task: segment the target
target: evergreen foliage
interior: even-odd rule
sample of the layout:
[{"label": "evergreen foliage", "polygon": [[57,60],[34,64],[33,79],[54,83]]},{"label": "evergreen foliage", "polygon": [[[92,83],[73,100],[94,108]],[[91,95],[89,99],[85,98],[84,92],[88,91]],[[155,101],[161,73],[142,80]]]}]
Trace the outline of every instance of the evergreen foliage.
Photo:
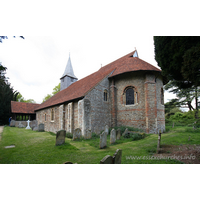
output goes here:
[{"label": "evergreen foliage", "polygon": [[8,120],[11,115],[11,100],[15,100],[17,92],[13,90],[13,89],[10,84],[9,84],[7,79],[5,75],[6,73],[6,69],[8,69],[0,64],[0,125],[8,124]]}]

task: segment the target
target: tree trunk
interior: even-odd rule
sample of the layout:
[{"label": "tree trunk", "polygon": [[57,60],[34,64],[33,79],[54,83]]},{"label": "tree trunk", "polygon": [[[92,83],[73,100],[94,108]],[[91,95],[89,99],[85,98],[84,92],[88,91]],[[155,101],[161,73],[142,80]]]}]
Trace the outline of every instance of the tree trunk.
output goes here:
[{"label": "tree trunk", "polygon": [[198,116],[198,100],[197,87],[195,89],[195,103],[196,107],[195,112],[195,119],[196,119],[200,118]]}]

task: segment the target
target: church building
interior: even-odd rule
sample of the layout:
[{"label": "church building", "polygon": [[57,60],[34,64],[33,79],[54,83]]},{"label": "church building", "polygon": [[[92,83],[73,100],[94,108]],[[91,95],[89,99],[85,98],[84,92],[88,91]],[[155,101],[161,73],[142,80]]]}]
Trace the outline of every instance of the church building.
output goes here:
[{"label": "church building", "polygon": [[106,125],[110,127],[123,126],[129,126],[141,129],[147,133],[157,133],[165,129],[165,122],[164,99],[163,84],[164,78],[161,74],[161,70],[146,62],[139,58],[137,50],[134,51],[99,69],[99,70],[80,80],[74,75],[70,57],[66,66],[64,73],[61,78],[61,91],[40,105],[35,110],[38,124],[44,123],[45,131],[56,132],[63,129],[72,133],[76,128],[80,128],[83,136],[86,136],[88,129],[98,134],[103,130]]}]

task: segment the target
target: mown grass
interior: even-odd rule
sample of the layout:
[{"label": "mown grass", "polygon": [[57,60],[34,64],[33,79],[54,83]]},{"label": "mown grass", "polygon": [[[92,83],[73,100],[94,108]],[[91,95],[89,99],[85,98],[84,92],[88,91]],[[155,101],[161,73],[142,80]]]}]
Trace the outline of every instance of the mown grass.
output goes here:
[{"label": "mown grass", "polygon": [[[69,161],[80,164],[99,164],[102,158],[107,155],[113,155],[117,149],[122,149],[122,164],[132,164],[136,163],[149,164],[153,163],[156,164],[181,163],[180,161],[168,159],[164,159],[156,160],[147,158],[150,157],[156,152],[158,135],[152,134],[148,134],[148,136],[141,140],[134,141],[130,138],[125,139],[121,137],[121,139],[116,141],[116,143],[111,145],[109,135],[107,138],[107,147],[104,149],[99,149],[99,144],[100,138],[93,135],[92,139],[82,139],[74,142],[71,138],[66,138],[64,145],[59,146],[55,146],[56,135],[49,132],[40,132],[12,127],[5,127],[2,135],[2,139],[0,142],[0,163],[13,164],[60,164]],[[167,127],[168,132],[162,134],[161,144],[175,145],[190,144],[200,144],[200,130],[194,130],[191,128],[180,127],[174,128]],[[5,149],[5,146],[9,146],[14,144],[16,148]],[[140,159],[135,158],[137,155]],[[131,159],[131,156],[133,157],[136,159]],[[189,136],[191,140],[188,140]]]}]

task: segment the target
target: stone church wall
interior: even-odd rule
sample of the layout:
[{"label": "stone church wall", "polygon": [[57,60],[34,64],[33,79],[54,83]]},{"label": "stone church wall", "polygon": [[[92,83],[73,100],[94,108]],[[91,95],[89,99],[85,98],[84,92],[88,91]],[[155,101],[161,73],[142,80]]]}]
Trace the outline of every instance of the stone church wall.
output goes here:
[{"label": "stone church wall", "polygon": [[[110,97],[109,90],[109,81],[107,77],[106,77],[86,95],[84,99],[88,99],[90,100],[91,108],[91,131],[94,132],[98,134],[103,130],[104,130],[105,125],[111,126],[110,125],[110,105],[109,107],[110,102],[109,95]],[[104,93],[105,89],[107,92],[107,101],[104,101]]]},{"label": "stone church wall", "polygon": [[[41,123],[45,124],[44,125],[44,127],[45,131],[52,132],[56,133],[56,131],[60,130],[59,123],[59,106],[55,106],[53,107],[44,109],[36,112],[36,119],[38,122],[38,126]],[[51,117],[51,109],[55,110],[54,111],[54,119],[52,122]],[[45,114],[46,116],[46,122],[45,119]]]}]

